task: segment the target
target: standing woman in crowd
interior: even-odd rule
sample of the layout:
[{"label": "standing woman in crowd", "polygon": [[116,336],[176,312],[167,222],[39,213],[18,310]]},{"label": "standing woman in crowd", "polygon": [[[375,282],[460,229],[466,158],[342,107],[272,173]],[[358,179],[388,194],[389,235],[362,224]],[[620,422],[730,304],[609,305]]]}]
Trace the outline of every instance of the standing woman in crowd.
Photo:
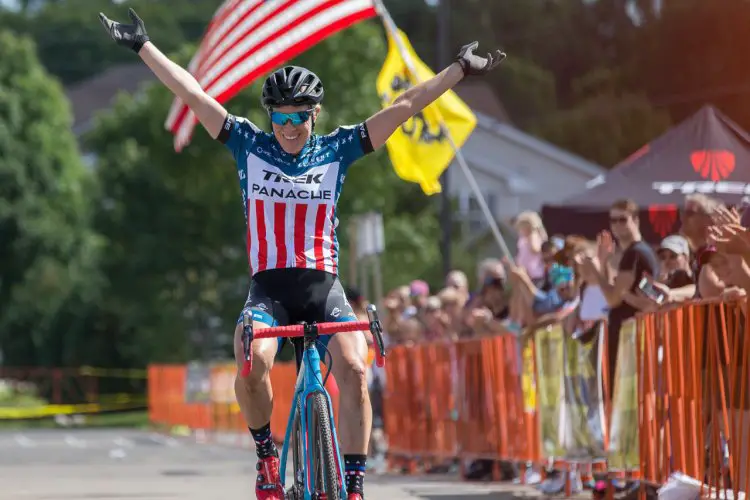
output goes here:
[{"label": "standing woman in crowd", "polygon": [[515,224],[515,228],[518,234],[517,247],[516,264],[520,267],[524,269],[536,286],[541,288],[545,277],[545,267],[542,252],[542,244],[548,239],[547,234],[540,217],[536,212],[530,211],[525,211],[518,215]]}]

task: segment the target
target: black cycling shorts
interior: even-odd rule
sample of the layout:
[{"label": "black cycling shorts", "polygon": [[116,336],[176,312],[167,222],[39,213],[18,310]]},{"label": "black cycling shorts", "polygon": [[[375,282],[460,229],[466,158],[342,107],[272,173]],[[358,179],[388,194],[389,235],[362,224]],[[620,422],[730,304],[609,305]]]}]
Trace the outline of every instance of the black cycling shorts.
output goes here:
[{"label": "black cycling shorts", "polygon": [[[357,321],[356,316],[346,297],[342,284],[336,275],[315,269],[289,268],[264,270],[253,276],[244,309],[250,309],[253,320],[269,326],[283,326],[297,324],[302,322],[311,323]],[[323,346],[327,346],[331,335],[320,337]],[[284,345],[279,342],[279,350]],[[238,323],[242,321],[241,314]]]}]

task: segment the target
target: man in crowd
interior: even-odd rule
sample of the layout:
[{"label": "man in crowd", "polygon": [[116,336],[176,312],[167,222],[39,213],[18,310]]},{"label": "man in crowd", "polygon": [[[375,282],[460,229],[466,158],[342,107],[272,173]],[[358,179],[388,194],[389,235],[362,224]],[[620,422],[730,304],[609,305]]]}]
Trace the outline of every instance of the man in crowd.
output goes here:
[{"label": "man in crowd", "polygon": [[[610,394],[612,394],[621,325],[625,320],[634,316],[637,312],[650,306],[649,301],[637,293],[640,281],[646,276],[658,276],[659,266],[656,256],[650,246],[642,240],[640,229],[637,204],[631,200],[623,199],[613,203],[610,208],[610,226],[612,233],[604,231],[598,237],[598,258],[602,265],[598,268],[591,258],[584,259],[582,263],[586,268],[586,273],[595,277],[610,309],[608,317],[608,362]],[[613,234],[622,251],[616,275],[612,271],[605,263],[609,263],[615,249]]]}]

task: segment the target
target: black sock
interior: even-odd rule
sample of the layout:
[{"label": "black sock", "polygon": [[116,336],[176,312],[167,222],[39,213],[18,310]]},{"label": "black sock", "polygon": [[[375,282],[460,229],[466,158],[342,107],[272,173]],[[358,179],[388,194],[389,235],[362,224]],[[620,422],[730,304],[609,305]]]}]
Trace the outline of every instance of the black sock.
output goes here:
[{"label": "black sock", "polygon": [[269,423],[257,430],[248,427],[252,435],[256,445],[256,450],[258,458],[263,459],[267,458],[271,456],[278,457],[277,449],[275,443],[272,438],[270,428],[270,423]]},{"label": "black sock", "polygon": [[358,493],[363,496],[363,488],[367,457],[366,455],[345,454],[344,458],[345,480],[347,493]]}]

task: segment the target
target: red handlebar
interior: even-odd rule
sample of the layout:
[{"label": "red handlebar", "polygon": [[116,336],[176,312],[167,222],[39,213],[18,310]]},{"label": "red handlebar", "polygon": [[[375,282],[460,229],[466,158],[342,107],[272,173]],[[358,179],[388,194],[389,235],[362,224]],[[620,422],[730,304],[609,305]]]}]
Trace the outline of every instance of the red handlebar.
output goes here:
[{"label": "red handlebar", "polygon": [[[365,321],[357,321],[355,322],[330,322],[317,324],[317,330],[319,335],[330,335],[338,333],[344,333],[370,330],[370,323]],[[305,329],[304,325],[291,325],[285,326],[270,327],[256,330],[253,335],[253,339],[276,338],[280,337],[285,338],[290,338],[303,337]],[[241,377],[247,377],[251,371],[252,365],[252,351],[250,351],[250,360],[244,362],[241,372]],[[380,351],[376,346],[375,352],[376,360],[376,366],[383,368],[385,360]]]},{"label": "red handlebar", "polygon": [[[355,322],[336,322],[320,323],[316,325],[319,335],[329,335],[339,333],[353,332],[367,330],[368,332],[370,327],[369,322],[361,321]],[[259,329],[254,332],[253,339],[284,337],[285,338],[304,337],[304,325],[290,325],[288,326],[281,326]]]}]

